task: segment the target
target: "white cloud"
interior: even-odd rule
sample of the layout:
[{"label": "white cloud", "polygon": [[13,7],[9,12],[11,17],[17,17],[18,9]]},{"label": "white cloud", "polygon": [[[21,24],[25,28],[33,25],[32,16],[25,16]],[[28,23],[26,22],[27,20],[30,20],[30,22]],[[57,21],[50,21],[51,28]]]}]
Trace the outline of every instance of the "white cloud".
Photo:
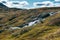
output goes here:
[{"label": "white cloud", "polygon": [[53,7],[54,6],[53,2],[47,1],[43,1],[45,2],[41,2],[43,3],[48,7]]},{"label": "white cloud", "polygon": [[[16,1],[8,1],[8,2],[3,5],[5,5],[11,8],[13,7],[18,8],[23,8],[27,6],[28,5],[30,4],[26,1],[20,1],[22,2]],[[14,4],[14,3],[18,3],[19,4]]]},{"label": "white cloud", "polygon": [[[42,4],[44,3],[38,2],[34,2],[33,5],[35,6],[39,6],[36,4]],[[45,5],[46,4],[44,4],[44,5]]]},{"label": "white cloud", "polygon": [[[9,0],[0,0],[0,3],[2,3],[7,6],[10,7],[12,6],[12,2],[9,2]],[[3,3],[3,1],[5,2],[7,3]]]},{"label": "white cloud", "polygon": [[[53,2],[47,1],[43,1],[45,2],[35,2],[32,4],[36,7],[53,7],[54,6]],[[36,5],[38,4],[44,4],[42,5]]]},{"label": "white cloud", "polygon": [[3,5],[5,5],[9,7],[10,7],[14,6],[12,4],[12,2],[8,2]]},{"label": "white cloud", "polygon": [[60,7],[60,3],[55,3],[55,5],[54,3],[55,7]]},{"label": "white cloud", "polygon": [[20,5],[27,6],[25,5],[29,5],[29,3],[27,1],[24,1],[20,2]]},{"label": "white cloud", "polygon": [[60,0],[54,0],[56,1],[60,1]]},{"label": "white cloud", "polygon": [[2,2],[3,1],[7,2],[9,0],[0,0],[1,4]]}]

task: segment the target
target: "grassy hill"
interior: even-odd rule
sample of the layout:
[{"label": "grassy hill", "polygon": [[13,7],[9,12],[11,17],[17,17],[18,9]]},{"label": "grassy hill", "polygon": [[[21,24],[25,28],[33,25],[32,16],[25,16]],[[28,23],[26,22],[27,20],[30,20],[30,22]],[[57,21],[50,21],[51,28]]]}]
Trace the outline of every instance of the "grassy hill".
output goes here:
[{"label": "grassy hill", "polygon": [[[49,8],[41,8],[26,10],[25,8],[24,10],[22,9],[11,8],[10,10],[10,7],[7,11],[2,8],[0,11],[0,40],[60,40],[60,7],[51,7]],[[26,27],[24,27],[21,25],[26,24],[32,21],[39,16],[40,17],[39,15],[43,15],[42,16],[47,14],[51,12],[55,12],[57,13],[51,16],[46,17],[44,21],[42,22],[40,22],[32,26]],[[20,27],[20,29],[14,29],[16,30],[8,29],[11,27]],[[3,10],[2,11],[2,9],[3,9]]]}]

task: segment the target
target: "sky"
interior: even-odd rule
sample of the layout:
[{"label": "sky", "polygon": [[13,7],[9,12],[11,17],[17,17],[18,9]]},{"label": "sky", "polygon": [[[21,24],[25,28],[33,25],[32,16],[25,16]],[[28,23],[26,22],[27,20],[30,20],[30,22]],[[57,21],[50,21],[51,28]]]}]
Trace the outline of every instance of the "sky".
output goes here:
[{"label": "sky", "polygon": [[60,0],[0,0],[0,2],[7,6],[8,7],[13,8],[13,7],[17,8],[28,9],[38,8],[47,7],[60,7]]}]

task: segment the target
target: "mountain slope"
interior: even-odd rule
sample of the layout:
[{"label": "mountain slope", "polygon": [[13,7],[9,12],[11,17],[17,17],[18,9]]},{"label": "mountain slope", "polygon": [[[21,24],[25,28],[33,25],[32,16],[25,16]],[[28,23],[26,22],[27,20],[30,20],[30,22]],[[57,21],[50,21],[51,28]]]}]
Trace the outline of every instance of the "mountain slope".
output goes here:
[{"label": "mountain slope", "polygon": [[3,5],[5,4],[0,3],[0,8],[4,8],[8,6]]},{"label": "mountain slope", "polygon": [[[40,13],[56,12],[57,11],[60,10],[60,8],[58,7],[57,8],[46,8],[46,9],[45,8],[42,8],[42,9],[32,9],[32,10],[19,10],[19,9],[9,9],[9,10],[7,10],[7,13],[4,13],[2,14],[0,13],[1,15],[4,15],[6,17],[6,21],[0,21],[5,25],[9,26],[10,25],[12,26],[11,24],[14,23],[13,26],[19,26],[20,23],[22,25],[22,23],[28,23],[29,21],[32,21],[35,18],[40,15]],[[16,21],[19,22],[19,23],[17,23],[18,24],[14,23]],[[21,20],[21,23],[18,20]],[[5,24],[3,23],[6,22]],[[25,22],[25,20],[27,21]],[[7,23],[6,21],[8,21]],[[45,11],[43,12],[43,11]],[[30,17],[30,16],[32,16]],[[22,21],[24,21],[22,22]],[[51,9],[51,10],[50,10]],[[13,21],[13,22],[12,21]],[[12,23],[11,22],[12,22]],[[15,25],[16,24],[16,25]]]},{"label": "mountain slope", "polygon": [[[51,8],[39,8],[39,9],[30,9],[30,10],[25,10],[25,9],[23,10],[23,9],[9,8],[9,10],[7,10],[7,12],[5,12],[3,11],[3,12],[0,12],[0,40],[60,40],[60,21],[59,21],[60,19],[57,18],[60,18],[60,7],[51,7]],[[35,22],[35,20],[38,20],[39,19],[40,20],[41,19],[41,21],[38,21],[39,22],[31,26],[24,27],[25,25],[28,25],[30,22]],[[49,13],[56,13],[54,15],[49,15]],[[42,19],[44,19],[43,21]],[[16,27],[18,27],[17,29]],[[16,29],[14,29],[15,27]],[[4,9],[2,8],[4,10]],[[43,18],[41,19],[41,18]],[[1,11],[1,10],[0,10]],[[57,24],[56,24],[57,23]],[[55,24],[55,25],[54,24]],[[59,24],[59,25],[58,24]],[[20,28],[20,29],[19,29]]]}]

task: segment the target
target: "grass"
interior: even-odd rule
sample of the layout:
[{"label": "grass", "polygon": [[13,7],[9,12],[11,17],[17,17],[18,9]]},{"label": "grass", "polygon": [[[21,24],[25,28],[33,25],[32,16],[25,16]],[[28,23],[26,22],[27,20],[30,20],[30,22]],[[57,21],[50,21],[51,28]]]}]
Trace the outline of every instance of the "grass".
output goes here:
[{"label": "grass", "polygon": [[[52,20],[57,18],[60,18],[60,12],[57,13],[56,15],[50,16],[46,18],[46,20],[43,21],[43,23],[38,23],[35,25],[30,27],[25,27],[25,28],[22,28],[20,29],[19,30],[17,29],[17,30],[13,30],[11,31],[11,30],[5,30],[4,32],[0,33],[0,40],[60,40],[60,26],[55,25],[53,26],[51,25],[51,26],[49,25],[51,21]],[[40,9],[38,9],[38,13],[34,13],[34,10],[37,10],[37,9],[34,9],[34,10],[30,10],[27,12],[27,11],[25,11],[24,12],[23,11],[21,12],[21,11],[16,11],[16,12],[13,11],[10,11],[11,14],[10,15],[8,14],[5,15],[6,18],[7,18],[8,21],[5,22],[4,24],[5,26],[2,26],[2,27],[9,26],[9,25],[13,26],[13,27],[18,26],[30,20],[32,20],[31,17],[28,16],[36,16],[40,14],[39,12],[43,11],[43,10],[40,11]],[[12,20],[10,22],[9,19],[13,17],[13,15],[17,15],[17,18],[14,19]],[[47,11],[54,11],[55,10],[56,12],[57,10],[54,9],[54,10],[49,10],[47,9],[47,10],[45,10],[44,12],[47,12]],[[6,16],[6,15],[9,15],[9,17]],[[18,14],[16,14],[17,12]],[[24,19],[26,19],[24,20]],[[59,9],[60,10],[60,9]],[[32,11],[32,12],[31,12]],[[25,12],[25,13],[24,13]],[[13,14],[12,13],[13,13]],[[14,14],[15,13],[15,14]],[[4,15],[4,14],[3,14]],[[19,15],[18,15],[19,14]]]}]

